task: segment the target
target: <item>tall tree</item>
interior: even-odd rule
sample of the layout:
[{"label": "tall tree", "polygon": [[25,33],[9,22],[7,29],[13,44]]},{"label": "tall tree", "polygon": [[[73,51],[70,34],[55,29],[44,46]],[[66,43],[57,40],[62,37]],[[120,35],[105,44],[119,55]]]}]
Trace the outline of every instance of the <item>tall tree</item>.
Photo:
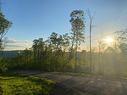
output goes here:
[{"label": "tall tree", "polygon": [[[116,38],[118,46],[123,54],[127,55],[127,29],[126,29],[122,31],[118,31],[114,33],[116,33]],[[116,41],[115,44],[116,46]]]},{"label": "tall tree", "polygon": [[93,19],[93,15],[92,17],[89,9],[88,12],[87,12],[89,17],[90,23],[89,22],[89,27],[90,39],[90,72],[93,72],[94,66],[94,64],[92,62],[92,29]]},{"label": "tall tree", "polygon": [[58,33],[53,32],[50,36],[50,40],[52,45],[53,45],[54,50],[58,50],[62,49],[63,43],[63,36],[61,35],[56,34]]},{"label": "tall tree", "polygon": [[33,53],[34,63],[37,63],[38,51],[38,39],[35,39],[33,42],[33,47],[32,45]]},{"label": "tall tree", "polygon": [[70,37],[67,32],[66,34],[64,34],[62,38],[63,38],[63,49],[65,52],[67,48],[68,49],[70,42]]},{"label": "tall tree", "polygon": [[12,23],[6,19],[2,12],[0,12],[0,50],[2,47],[2,40],[5,35],[7,32],[7,31],[10,27]]},{"label": "tall tree", "polygon": [[44,55],[45,45],[45,41],[44,43],[43,38],[38,38],[40,39],[35,39],[33,42],[33,47],[32,45],[33,50],[35,63],[40,63],[42,60]]},{"label": "tall tree", "polygon": [[72,37],[72,43],[71,50],[73,51],[75,48],[75,52],[74,50],[75,53],[74,52],[75,57],[75,69],[76,71],[77,63],[77,59],[78,55],[77,57],[78,46],[82,43],[80,42],[84,42],[85,37],[84,36],[84,26],[85,28],[84,19],[84,11],[80,10],[76,10],[72,11],[70,15],[71,19],[70,21],[72,26],[72,34],[71,32],[72,36],[71,39]]},{"label": "tall tree", "polygon": [[98,57],[99,69],[99,73],[102,74],[104,73],[104,69],[103,58],[103,54],[105,47],[105,45],[103,41],[102,40],[98,40]]}]

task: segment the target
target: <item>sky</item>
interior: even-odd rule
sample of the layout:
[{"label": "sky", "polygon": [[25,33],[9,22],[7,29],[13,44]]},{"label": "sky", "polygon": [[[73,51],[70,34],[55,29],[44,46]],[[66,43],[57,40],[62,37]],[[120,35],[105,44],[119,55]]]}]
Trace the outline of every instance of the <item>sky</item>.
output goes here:
[{"label": "sky", "polygon": [[71,25],[69,21],[70,19],[70,13],[74,10],[82,9],[85,13],[85,18],[86,26],[85,30],[86,42],[87,45],[82,46],[84,49],[89,43],[89,21],[88,17],[87,10],[90,10],[91,14],[92,16],[93,14],[93,22],[92,35],[93,45],[95,45],[97,41],[102,39],[107,36],[112,36],[115,31],[123,30],[127,28],[127,21],[126,23],[127,17],[127,0],[1,0],[2,2],[2,10],[7,19],[9,20],[13,23],[6,36],[7,40],[5,50],[13,50],[29,48],[32,46],[32,41],[35,39],[39,38],[43,38],[45,39],[49,37],[52,32],[55,32],[60,34],[69,33],[71,32]]}]

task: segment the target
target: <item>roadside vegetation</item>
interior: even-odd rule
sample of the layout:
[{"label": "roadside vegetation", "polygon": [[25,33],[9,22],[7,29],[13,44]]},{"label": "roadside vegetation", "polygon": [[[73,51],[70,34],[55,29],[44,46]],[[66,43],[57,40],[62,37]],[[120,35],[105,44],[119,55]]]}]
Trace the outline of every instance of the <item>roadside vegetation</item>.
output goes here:
[{"label": "roadside vegetation", "polygon": [[22,76],[12,75],[2,75],[1,73],[0,78],[0,95],[49,95],[52,91],[54,86],[54,82],[46,79],[42,79],[35,77]]}]

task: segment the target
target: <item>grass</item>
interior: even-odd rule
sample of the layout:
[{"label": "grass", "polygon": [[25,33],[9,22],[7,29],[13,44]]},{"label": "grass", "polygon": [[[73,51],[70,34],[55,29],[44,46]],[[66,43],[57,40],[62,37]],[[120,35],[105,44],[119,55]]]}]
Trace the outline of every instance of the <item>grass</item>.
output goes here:
[{"label": "grass", "polygon": [[11,75],[7,76],[9,75],[0,75],[0,95],[49,95],[53,89],[54,83],[55,82],[45,79],[41,79],[37,77],[20,76],[13,75],[9,76]]}]

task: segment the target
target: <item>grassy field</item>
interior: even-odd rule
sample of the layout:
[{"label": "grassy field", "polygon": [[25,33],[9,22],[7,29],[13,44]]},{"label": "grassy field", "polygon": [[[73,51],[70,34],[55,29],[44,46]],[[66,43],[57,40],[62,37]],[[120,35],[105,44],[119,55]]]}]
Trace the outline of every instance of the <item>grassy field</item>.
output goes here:
[{"label": "grassy field", "polygon": [[0,75],[0,95],[49,95],[52,90],[53,90],[54,82],[46,79],[42,79],[35,77],[22,76],[12,75]]}]

